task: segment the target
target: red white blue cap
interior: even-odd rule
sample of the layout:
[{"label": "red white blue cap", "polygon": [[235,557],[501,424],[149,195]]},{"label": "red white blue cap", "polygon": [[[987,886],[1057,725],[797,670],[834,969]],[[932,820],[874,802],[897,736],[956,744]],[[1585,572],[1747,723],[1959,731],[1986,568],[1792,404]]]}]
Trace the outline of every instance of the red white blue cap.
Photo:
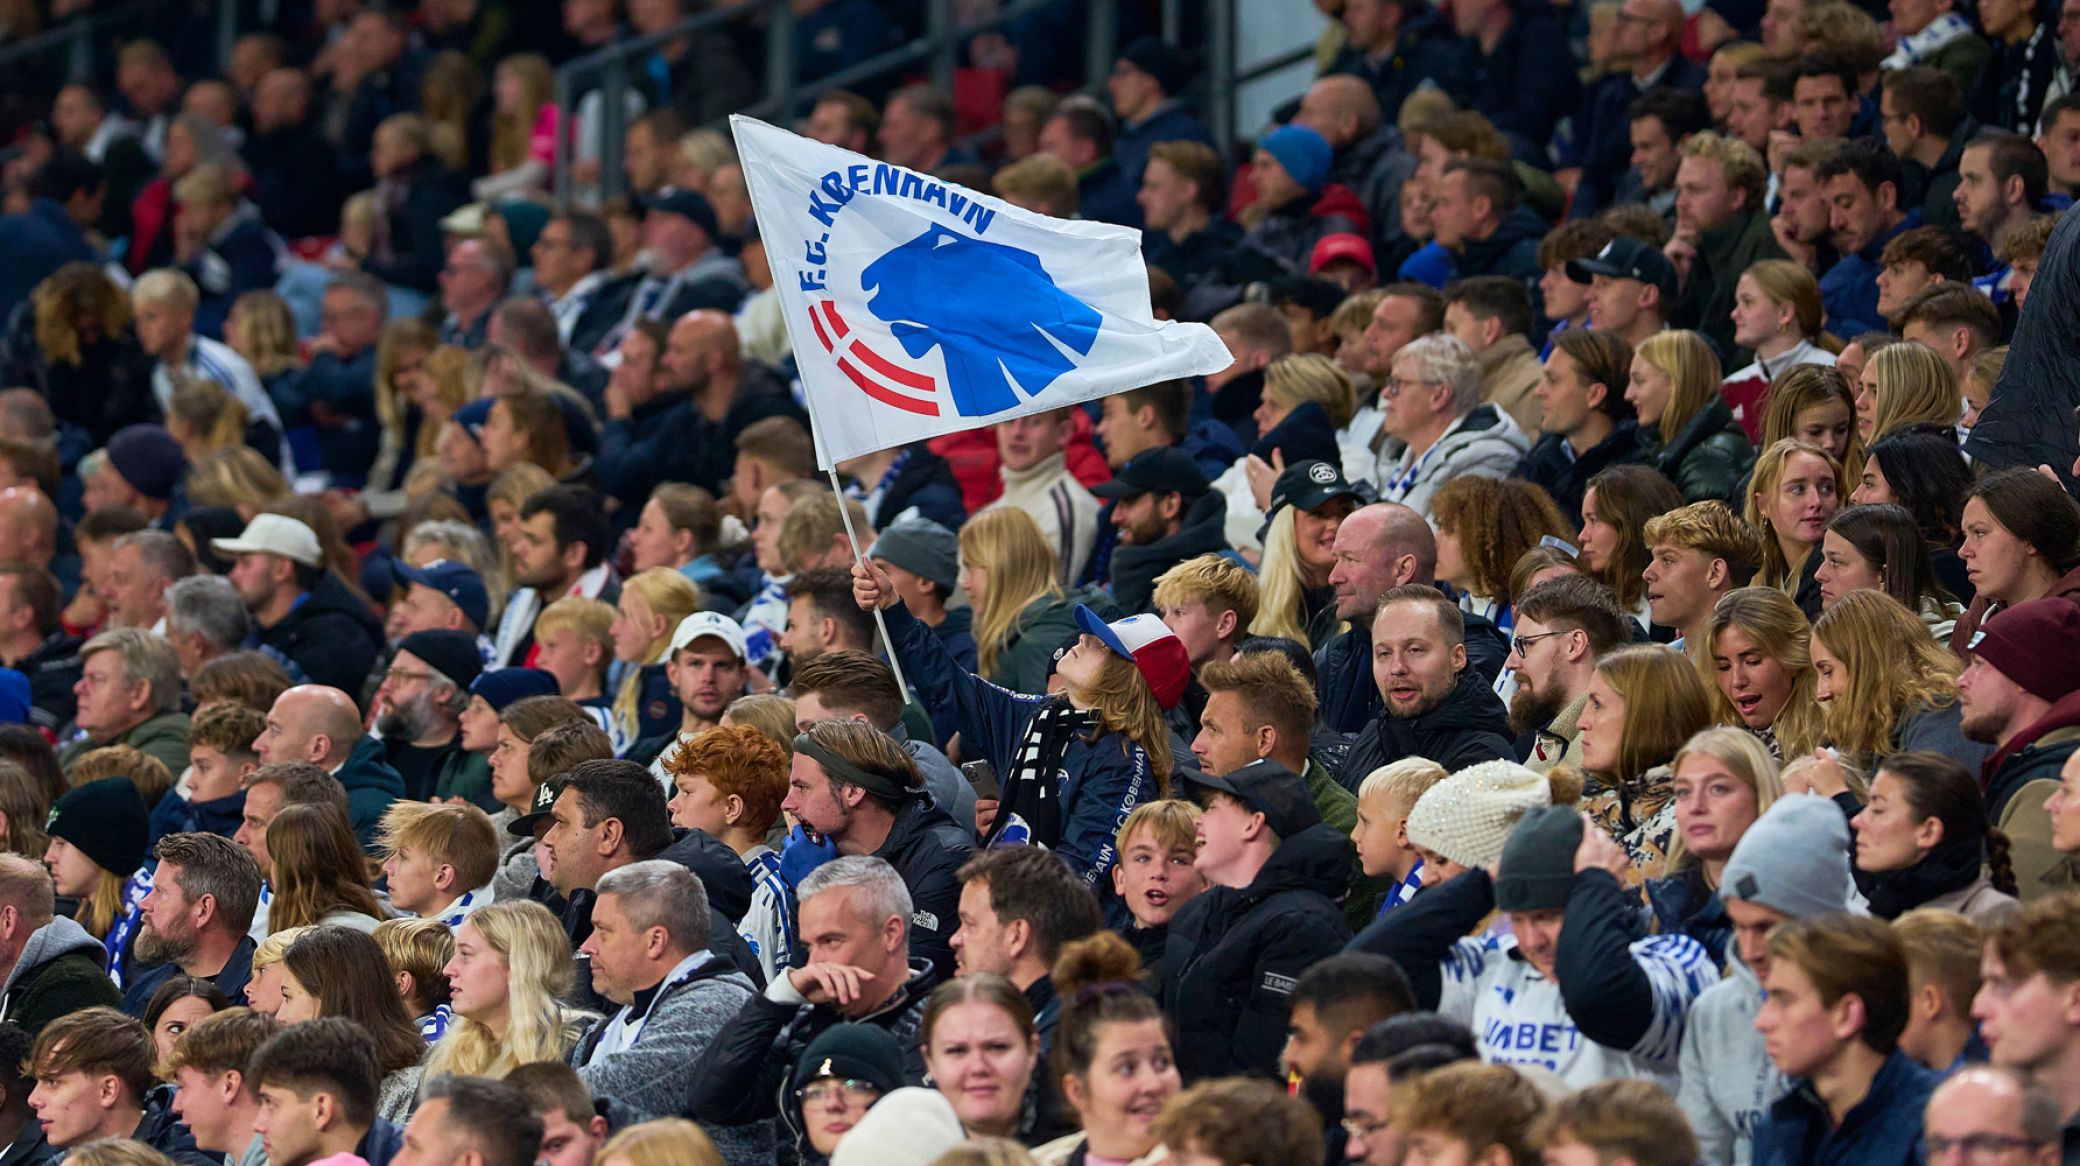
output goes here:
[{"label": "red white blue cap", "polygon": [[1190,663],[1188,653],[1182,642],[1158,616],[1143,613],[1107,623],[1083,604],[1076,606],[1076,617],[1082,631],[1103,641],[1111,650],[1132,662],[1149,685],[1160,706],[1166,710],[1175,707],[1182,698],[1190,675]]}]

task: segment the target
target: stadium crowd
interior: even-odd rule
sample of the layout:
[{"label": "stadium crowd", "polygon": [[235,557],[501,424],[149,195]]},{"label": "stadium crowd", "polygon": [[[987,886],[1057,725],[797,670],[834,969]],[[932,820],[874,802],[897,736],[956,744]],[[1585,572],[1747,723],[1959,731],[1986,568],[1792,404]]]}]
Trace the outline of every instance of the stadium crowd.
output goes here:
[{"label": "stadium crowd", "polygon": [[[927,29],[926,4],[793,0],[800,133],[1046,214],[1140,228],[1154,314],[1211,325],[1235,358],[1228,368],[819,466],[780,294],[723,116],[762,97],[760,30],[738,19],[678,29],[694,0],[284,0],[216,60],[184,3],[110,44],[106,84],[10,73],[0,207],[0,1166],[1309,1166],[2080,1165],[2080,506],[2078,229],[2058,226],[2080,183],[2080,12],[2019,0],[1324,0],[1314,77],[1243,143],[1208,130],[1203,51],[1154,36],[1160,4],[1126,4],[1109,74],[1082,77],[1083,5],[1068,3],[966,37],[955,84],[814,85]],[[558,107],[555,64],[629,36],[662,33],[625,93],[577,85]],[[8,36],[93,5],[20,0]]]}]

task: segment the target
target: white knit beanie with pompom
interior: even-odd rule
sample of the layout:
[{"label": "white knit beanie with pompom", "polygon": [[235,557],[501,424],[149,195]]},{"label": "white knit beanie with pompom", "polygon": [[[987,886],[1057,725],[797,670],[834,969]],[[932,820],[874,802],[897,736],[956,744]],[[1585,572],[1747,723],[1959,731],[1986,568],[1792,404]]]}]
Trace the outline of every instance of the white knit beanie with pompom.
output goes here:
[{"label": "white knit beanie with pompom", "polygon": [[1512,828],[1527,811],[1551,805],[1551,786],[1548,777],[1511,760],[1481,762],[1457,771],[1424,792],[1409,813],[1405,829],[1411,843],[1467,868],[1483,867],[1498,860]]}]

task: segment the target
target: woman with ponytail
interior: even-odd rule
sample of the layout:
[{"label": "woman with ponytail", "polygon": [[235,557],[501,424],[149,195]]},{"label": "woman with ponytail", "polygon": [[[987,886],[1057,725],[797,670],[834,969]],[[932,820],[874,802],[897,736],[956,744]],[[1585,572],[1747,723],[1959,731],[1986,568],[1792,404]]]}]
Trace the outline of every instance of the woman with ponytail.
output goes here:
[{"label": "woman with ponytail", "polygon": [[1173,1057],[1168,1023],[1156,1001],[1139,987],[1143,972],[1136,950],[1115,932],[1103,931],[1062,945],[1051,978],[1062,1004],[1053,1033],[1049,1067],[1061,1099],[1078,1117],[1081,1130],[1037,1147],[1032,1153],[1041,1166],[1095,1166],[1100,1163],[1139,1166],[1162,1157],[1154,1122],[1167,1102],[1181,1090],[1181,1078]]},{"label": "woman with ponytail", "polygon": [[1958,912],[1983,927],[1991,927],[2015,907],[2015,884],[2007,837],[1991,827],[1975,777],[1956,761],[1934,752],[1903,752],[1884,757],[1871,781],[1869,802],[1850,822],[1855,836],[1853,875],[1874,916],[1888,921],[1919,907]]}]

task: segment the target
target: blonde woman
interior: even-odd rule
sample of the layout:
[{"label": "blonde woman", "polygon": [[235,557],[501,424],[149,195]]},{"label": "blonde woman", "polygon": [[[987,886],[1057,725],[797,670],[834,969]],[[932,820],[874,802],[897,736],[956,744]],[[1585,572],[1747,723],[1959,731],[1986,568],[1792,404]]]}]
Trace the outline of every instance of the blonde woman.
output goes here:
[{"label": "blonde woman", "polygon": [[1989,748],[1962,735],[1955,685],[1962,668],[1957,658],[1930,637],[1917,615],[1889,595],[1872,589],[1848,592],[1814,622],[1811,648],[1816,676],[1815,699],[1822,705],[1827,742],[1858,768],[1869,772],[1879,759],[1894,752],[1920,750],[1939,752],[1976,770]]},{"label": "blonde woman", "polygon": [[1022,509],[1007,507],[985,510],[964,526],[959,535],[960,582],[974,611],[973,624],[979,672],[992,683],[1022,693],[1043,693],[1053,664],[1052,653],[1076,628],[1074,611],[1077,601],[1102,603],[1111,611],[1109,601],[1080,591],[1074,598],[1064,593],[1057,580],[1056,563],[1034,520]]},{"label": "blonde woman", "polygon": [[257,452],[243,445],[221,449],[191,466],[185,479],[188,500],[195,507],[226,507],[237,511],[242,521],[248,522],[265,508],[289,493],[289,485],[278,468]]},{"label": "blonde woman", "polygon": [[420,455],[431,452],[431,443],[439,430],[439,422],[414,409],[413,394],[407,389],[426,373],[433,352],[439,347],[435,330],[421,319],[405,318],[386,323],[377,350],[374,377],[376,415],[379,426],[379,444],[364,490],[353,499],[360,512],[340,515],[343,525],[352,527],[369,518],[391,518],[401,511],[407,499],[402,488],[406,474]]},{"label": "blonde woman", "polygon": [[1878,350],[1863,366],[1858,382],[1855,403],[1858,430],[1866,447],[1894,432],[1915,424],[1929,424],[1953,431],[1963,412],[1962,398],[1950,365],[1933,349],[1919,342],[1903,341]]},{"label": "blonde woman", "polygon": [[1656,646],[1627,647],[1600,659],[1592,676],[1576,723],[1584,773],[1584,809],[1627,850],[1633,883],[1663,876],[1676,822],[1672,762],[1684,742],[1711,723],[1705,688],[1693,665],[1681,654]]},{"label": "blonde woman", "polygon": [[675,730],[681,722],[681,706],[667,672],[670,642],[679,623],[701,607],[701,592],[690,580],[671,567],[655,567],[639,572],[624,583],[610,630],[616,658],[625,668],[612,709],[616,730],[625,740],[634,741]]},{"label": "blonde woman", "polygon": [[533,52],[507,56],[495,65],[492,83],[493,107],[488,174],[472,183],[476,200],[491,203],[545,189],[562,120],[560,110],[553,104],[554,72],[546,58]]},{"label": "blonde woman", "polygon": [[512,540],[518,533],[520,511],[529,497],[557,483],[547,470],[531,462],[522,461],[513,465],[491,479],[485,495],[486,515],[490,520],[499,573],[508,580],[515,577],[511,553]]},{"label": "blonde woman", "polygon": [[1643,442],[1653,448],[1655,467],[1679,487],[1686,502],[1722,499],[1734,493],[1755,459],[1755,449],[1719,389],[1722,380],[1720,362],[1707,341],[1695,331],[1669,330],[1652,335],[1635,348],[1625,399],[1634,405]]},{"label": "blonde woman", "polygon": [[183,453],[191,464],[199,462],[220,450],[246,445],[248,413],[236,397],[216,382],[198,377],[181,377],[176,379],[169,401],[165,427],[181,446]]},{"label": "blonde woman", "polygon": [[1259,573],[1260,599],[1257,613],[1250,625],[1250,634],[1285,637],[1318,649],[1343,630],[1329,576],[1334,565],[1333,542],[1340,525],[1362,501],[1337,468],[1325,462],[1305,461],[1286,467],[1275,488]]},{"label": "blonde woman", "polygon": [[575,975],[570,943],[557,917],[538,902],[522,900],[494,902],[471,913],[456,930],[456,954],[444,970],[451,986],[454,1019],[446,1035],[429,1051],[424,1075],[429,1079],[445,1075],[500,1076],[517,1065],[543,1060],[563,1061],[589,1017],[560,1003],[574,989]]},{"label": "blonde woman", "polygon": [[1819,549],[1829,522],[1834,518],[1848,492],[1841,463],[1822,448],[1787,438],[1767,448],[1758,460],[1742,517],[1763,533],[1764,562],[1753,583],[1782,589],[1810,618],[1818,615],[1822,605],[1819,583],[1815,577],[1821,561]]},{"label": "blonde woman", "polygon": [[1356,392],[1351,378],[1331,358],[1318,354],[1281,356],[1266,367],[1259,405],[1252,415],[1259,434],[1250,454],[1237,461],[1216,480],[1213,488],[1229,498],[1226,528],[1231,546],[1255,547],[1258,533],[1269,511],[1279,471],[1272,463],[1271,449],[1284,449],[1297,435],[1308,433],[1331,439],[1349,425],[1356,412]]},{"label": "blonde woman", "polygon": [[272,290],[256,290],[241,294],[233,303],[225,325],[225,342],[250,364],[262,385],[271,395],[276,384],[301,372],[304,366],[292,311],[282,296]]},{"label": "blonde woman", "polygon": [[1752,264],[1737,280],[1732,313],[1735,345],[1755,351],[1756,361],[1725,378],[1720,390],[1735,416],[1751,433],[1759,428],[1774,381],[1790,368],[1806,365],[1832,366],[1841,343],[1823,331],[1824,309],[1817,281],[1803,266],[1789,260],[1771,259]]},{"label": "blonde woman", "polygon": [[1706,676],[1713,721],[1720,725],[1744,727],[1778,762],[1807,754],[1821,742],[1821,713],[1814,699],[1815,680],[1810,652],[1810,622],[1783,591],[1762,586],[1733,590],[1719,600],[1713,612],[1700,666],[1710,669]]},{"label": "blonde woman", "polygon": [[1753,736],[1738,729],[1722,726],[1703,730],[1686,740],[1673,763],[1673,796],[1677,828],[1670,842],[1666,875],[1645,885],[1658,934],[1687,934],[1706,948],[1715,966],[1723,966],[1733,925],[1718,897],[1720,875],[1742,835],[1783,792],[1777,763]]}]

